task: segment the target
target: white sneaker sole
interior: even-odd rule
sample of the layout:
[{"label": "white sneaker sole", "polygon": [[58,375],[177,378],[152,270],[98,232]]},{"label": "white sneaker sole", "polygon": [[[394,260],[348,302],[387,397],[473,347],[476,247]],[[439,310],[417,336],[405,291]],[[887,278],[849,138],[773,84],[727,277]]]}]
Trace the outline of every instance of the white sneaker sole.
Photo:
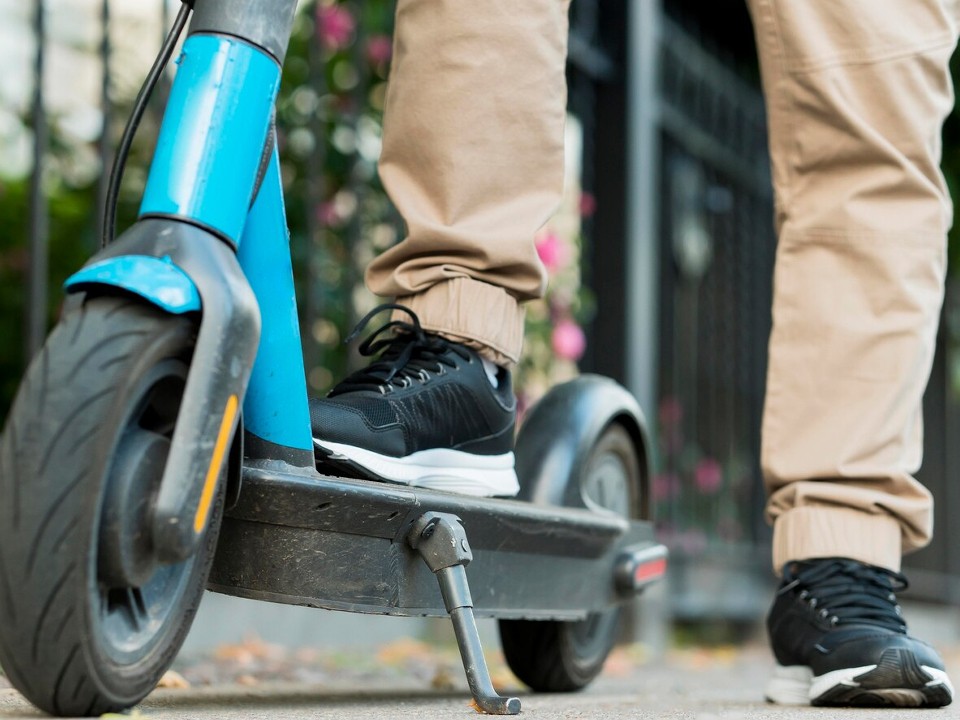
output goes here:
[{"label": "white sneaker sole", "polygon": [[448,449],[424,450],[402,458],[386,456],[364,449],[340,443],[314,439],[314,444],[333,461],[343,461],[360,467],[385,481],[479,497],[514,497],[520,490],[514,467],[514,456],[512,452],[495,456],[484,456]]},{"label": "white sneaker sole", "polygon": [[890,687],[882,688],[863,686],[864,676],[876,670],[879,665],[870,665],[853,668],[845,668],[814,677],[811,668],[804,666],[778,666],[765,689],[765,697],[770,702],[783,705],[800,705],[823,704],[856,706],[939,707],[950,703],[953,695],[952,684],[944,671],[928,666],[919,666],[930,679],[926,682],[913,687]]}]

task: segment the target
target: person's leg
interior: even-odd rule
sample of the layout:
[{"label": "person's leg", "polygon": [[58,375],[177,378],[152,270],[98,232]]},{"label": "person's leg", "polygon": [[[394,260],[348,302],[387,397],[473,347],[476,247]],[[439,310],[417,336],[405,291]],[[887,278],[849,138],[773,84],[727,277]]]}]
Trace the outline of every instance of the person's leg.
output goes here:
[{"label": "person's leg", "polygon": [[366,273],[369,289],[405,307],[393,309],[395,337],[366,350],[381,356],[366,369],[338,384],[327,398],[311,404],[316,450],[337,466],[373,478],[441,488],[477,495],[512,495],[518,491],[512,452],[516,408],[508,370],[519,358],[523,336],[522,302],[542,295],[546,275],[534,247],[534,235],[559,204],[563,188],[563,141],[566,106],[565,69],[569,0],[398,0],[393,62],[385,111],[380,177],[407,226],[407,238],[372,262]]},{"label": "person's leg", "polygon": [[[814,675],[824,675],[851,660],[836,660],[845,653],[864,666],[896,665],[880,683],[875,675],[860,681],[862,693],[847,688],[858,683],[850,673],[814,681],[810,699],[826,702],[874,702],[944,704],[951,693],[915,690],[932,676],[925,670],[911,675],[914,666],[941,664],[933,651],[892,635],[875,647],[826,653],[829,659],[806,662],[797,646],[787,649],[777,636],[797,632],[803,613],[798,608],[813,596],[807,582],[835,583],[842,576],[863,587],[890,586],[889,573],[877,570],[860,577],[852,567],[899,570],[901,553],[927,544],[932,528],[932,498],[912,476],[921,463],[921,400],[932,362],[945,274],[945,235],[951,221],[951,203],[939,168],[941,124],[954,103],[948,63],[957,39],[952,4],[944,0],[832,0],[828,2],[750,1],[760,55],[768,111],[779,238],[761,458],[770,495],[767,510],[774,525],[773,563],[794,585],[778,601],[771,616],[771,635],[780,664],[811,665]],[[854,564],[796,562],[833,557],[850,558]],[[892,603],[880,626],[899,627]],[[824,611],[824,602],[846,603],[828,591],[816,612]],[[841,611],[839,625],[860,620]],[[900,684],[912,690],[898,695],[888,688]]]},{"label": "person's leg", "polygon": [[517,362],[523,335],[522,301],[542,296],[546,276],[533,245],[534,234],[558,207],[563,189],[563,133],[566,105],[567,0],[483,0],[398,0],[395,49],[385,112],[384,140],[379,169],[383,183],[407,225],[408,237],[372,262],[367,272],[368,285],[378,296],[393,297],[416,312],[424,328],[470,344],[501,365]]}]

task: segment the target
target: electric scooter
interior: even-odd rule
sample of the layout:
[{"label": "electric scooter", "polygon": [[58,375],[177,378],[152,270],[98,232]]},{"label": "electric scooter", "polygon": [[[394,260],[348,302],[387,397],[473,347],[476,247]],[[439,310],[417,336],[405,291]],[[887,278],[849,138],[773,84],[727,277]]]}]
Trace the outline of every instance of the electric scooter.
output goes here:
[{"label": "electric scooter", "polygon": [[[111,175],[105,247],[66,282],[63,315],[25,374],[0,442],[0,663],[12,684],[40,709],[55,715],[97,715],[134,706],[150,692],[177,655],[205,589],[242,597],[351,612],[451,617],[476,708],[491,714],[517,714],[521,701],[495,693],[484,659],[474,617],[497,617],[506,660],[515,674],[535,691],[567,691],[582,688],[597,675],[614,642],[622,606],[665,572],[666,549],[655,541],[649,517],[649,445],[642,413],[630,393],[610,380],[588,375],[553,389],[529,414],[516,440],[516,463],[522,491],[517,499],[479,498],[338,476],[317,460],[313,445],[272,111],[295,12],[295,0],[195,0],[184,4],[136,103]],[[113,242],[115,206],[123,160],[153,87],[192,14],[136,223]]]}]

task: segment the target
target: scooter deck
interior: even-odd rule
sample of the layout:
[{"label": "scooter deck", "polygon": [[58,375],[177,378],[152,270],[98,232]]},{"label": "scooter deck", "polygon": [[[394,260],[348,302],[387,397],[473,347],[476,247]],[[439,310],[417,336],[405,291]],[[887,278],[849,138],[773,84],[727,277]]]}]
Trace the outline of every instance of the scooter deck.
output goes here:
[{"label": "scooter deck", "polygon": [[578,620],[623,601],[635,592],[614,579],[631,558],[658,550],[651,523],[630,521],[612,513],[534,504],[526,501],[466,497],[440,491],[328,476],[273,461],[261,461],[244,468],[238,501],[226,512],[208,588],[214,591],[252,599],[346,611],[407,616],[447,616],[436,578],[405,539],[414,522],[428,510],[452,514],[461,518],[474,554],[467,570],[476,615],[503,618]]}]

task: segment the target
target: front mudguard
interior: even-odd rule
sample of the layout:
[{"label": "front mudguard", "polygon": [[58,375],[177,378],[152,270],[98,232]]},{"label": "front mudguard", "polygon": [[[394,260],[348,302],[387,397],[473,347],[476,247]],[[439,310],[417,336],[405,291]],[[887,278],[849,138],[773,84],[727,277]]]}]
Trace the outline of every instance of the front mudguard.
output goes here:
[{"label": "front mudguard", "polygon": [[580,480],[591,451],[606,428],[615,423],[621,424],[634,441],[641,470],[641,487],[637,489],[638,506],[633,509],[636,519],[649,519],[650,443],[643,414],[633,396],[617,382],[601,376],[587,374],[555,387],[532,409],[522,425],[516,444],[516,467],[521,487],[519,498],[538,504],[572,507],[589,507],[583,496]]},{"label": "front mudguard", "polygon": [[[197,309],[192,290],[199,296],[200,327],[168,459],[155,506],[152,534],[158,560],[171,562],[190,557],[206,525],[201,498],[208,500],[226,457],[223,438],[231,439],[238,425],[241,406],[259,344],[261,320],[257,300],[239,264],[234,249],[213,234],[191,224],[174,219],[154,218],[140,220],[65,283],[68,293],[128,293],[141,297],[168,312],[187,312]],[[145,270],[165,268],[168,283],[151,282]]]}]

